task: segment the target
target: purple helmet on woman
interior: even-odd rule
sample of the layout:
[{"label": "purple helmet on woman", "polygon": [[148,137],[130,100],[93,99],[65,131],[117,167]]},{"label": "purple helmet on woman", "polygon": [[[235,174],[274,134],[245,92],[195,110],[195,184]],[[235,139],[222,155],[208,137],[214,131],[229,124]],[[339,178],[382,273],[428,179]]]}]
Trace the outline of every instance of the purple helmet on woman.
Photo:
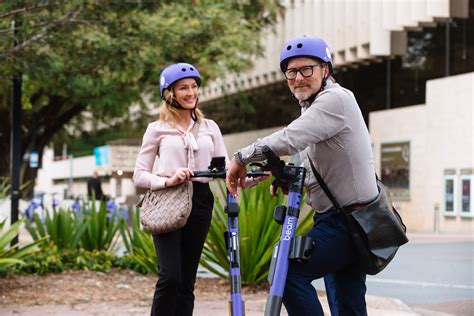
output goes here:
[{"label": "purple helmet on woman", "polygon": [[288,62],[291,58],[300,57],[316,58],[321,60],[329,65],[330,72],[332,73],[333,69],[331,54],[328,46],[325,41],[320,38],[316,37],[303,36],[292,39],[285,43],[280,53],[280,67],[283,72],[287,69]]},{"label": "purple helmet on woman", "polygon": [[164,89],[168,89],[172,84],[179,80],[186,78],[194,78],[200,87],[201,82],[201,78],[197,68],[190,64],[186,63],[176,63],[178,64],[173,64],[167,67],[161,72],[160,77],[160,93],[163,98],[163,93]]}]

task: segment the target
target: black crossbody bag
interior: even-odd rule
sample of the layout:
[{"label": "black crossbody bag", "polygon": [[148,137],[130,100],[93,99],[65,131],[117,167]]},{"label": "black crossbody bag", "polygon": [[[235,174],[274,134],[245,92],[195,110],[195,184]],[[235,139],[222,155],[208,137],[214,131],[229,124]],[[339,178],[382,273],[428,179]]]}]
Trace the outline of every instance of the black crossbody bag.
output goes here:
[{"label": "black crossbody bag", "polygon": [[359,264],[362,271],[370,275],[374,275],[380,272],[388,265],[395,255],[399,247],[409,241],[406,235],[406,226],[404,225],[401,217],[394,207],[390,198],[388,190],[377,177],[378,196],[368,204],[353,211],[347,211],[339,204],[314,166],[312,160],[308,157],[312,170],[319,184],[326,194],[338,212],[344,214],[347,221],[348,229],[350,233],[359,258]]}]

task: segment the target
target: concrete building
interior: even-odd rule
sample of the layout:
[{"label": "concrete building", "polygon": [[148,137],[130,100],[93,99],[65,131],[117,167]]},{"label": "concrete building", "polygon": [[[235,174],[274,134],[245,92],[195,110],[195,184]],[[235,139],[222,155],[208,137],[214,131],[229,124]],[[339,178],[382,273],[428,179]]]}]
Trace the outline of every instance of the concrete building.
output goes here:
[{"label": "concrete building", "polygon": [[[370,113],[370,132],[373,143],[377,170],[382,177],[387,176],[386,184],[390,186],[397,205],[408,227],[411,231],[454,233],[474,233],[474,227],[474,96],[474,72],[435,80],[427,82],[426,104],[374,112]],[[389,175],[403,170],[409,174],[404,175],[407,181],[401,182]]]}]

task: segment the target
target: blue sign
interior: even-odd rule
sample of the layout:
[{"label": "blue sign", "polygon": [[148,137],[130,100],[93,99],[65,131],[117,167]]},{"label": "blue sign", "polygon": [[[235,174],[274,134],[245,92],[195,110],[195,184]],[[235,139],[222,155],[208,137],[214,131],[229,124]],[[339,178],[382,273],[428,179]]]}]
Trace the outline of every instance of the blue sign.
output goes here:
[{"label": "blue sign", "polygon": [[31,152],[30,155],[29,164],[30,168],[38,168],[39,166],[39,156],[38,152]]},{"label": "blue sign", "polygon": [[94,148],[95,164],[98,167],[105,167],[110,166],[110,147],[107,145],[103,146],[97,147]]}]

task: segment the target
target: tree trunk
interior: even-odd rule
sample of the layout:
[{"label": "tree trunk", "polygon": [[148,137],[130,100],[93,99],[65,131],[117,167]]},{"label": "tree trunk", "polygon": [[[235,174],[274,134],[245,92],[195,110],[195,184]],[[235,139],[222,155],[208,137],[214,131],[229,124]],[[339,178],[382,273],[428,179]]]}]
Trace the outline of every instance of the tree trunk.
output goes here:
[{"label": "tree trunk", "polygon": [[[37,112],[25,112],[22,119],[21,158],[27,153],[34,149],[39,154],[39,166],[40,168],[44,149],[51,141],[55,135],[63,129],[75,116],[79,114],[87,107],[81,104],[67,104],[63,97],[55,96],[49,96],[50,104],[44,106]],[[0,107],[0,114],[0,176],[10,177],[10,138],[11,130],[10,107]],[[33,193],[38,168],[29,168],[29,162],[23,162],[21,168],[20,173],[21,177],[20,184],[27,184],[23,189],[21,194],[23,198],[31,198]],[[36,95],[29,100],[32,101],[40,99],[40,96]]]}]

